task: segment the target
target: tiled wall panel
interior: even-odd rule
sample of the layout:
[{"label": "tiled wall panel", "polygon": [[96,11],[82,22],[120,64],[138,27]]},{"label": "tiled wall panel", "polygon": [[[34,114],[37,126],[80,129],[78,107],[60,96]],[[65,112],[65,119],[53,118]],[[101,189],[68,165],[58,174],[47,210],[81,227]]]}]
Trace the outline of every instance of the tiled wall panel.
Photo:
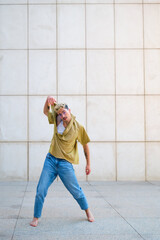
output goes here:
[{"label": "tiled wall panel", "polygon": [[78,144],[80,163],[74,166],[75,172],[79,180],[96,181],[100,180],[109,181],[133,180],[140,181],[160,180],[159,148],[160,142],[160,62],[160,0],[4,0],[0,0],[0,179],[38,180],[48,151],[53,134],[53,124],[49,124],[47,117],[43,114],[43,109],[47,96],[52,95],[60,102],[67,102],[72,113],[76,118],[86,129],[90,138],[91,173],[87,178],[85,172],[86,162],[82,146]]},{"label": "tiled wall panel", "polygon": [[123,181],[128,180],[133,181],[131,180],[138,181],[144,181],[145,179],[145,152],[144,143],[118,143],[117,148],[117,162],[118,180]]},{"label": "tiled wall panel", "polygon": [[0,63],[1,61],[0,77],[1,81],[0,82],[0,94],[5,95],[26,95],[27,93],[27,51],[25,50],[1,50],[0,53]]},{"label": "tiled wall panel", "polygon": [[142,14],[142,4],[117,4],[115,7],[115,23],[116,37],[115,35],[116,41],[116,47],[119,48],[142,48],[143,46],[143,28],[142,19],[143,21]]},{"label": "tiled wall panel", "polygon": [[30,5],[29,8],[29,47],[32,49],[41,49],[55,48],[56,46],[56,9],[55,5]]},{"label": "tiled wall panel", "polygon": [[27,5],[1,5],[0,8],[0,37],[1,35],[0,44],[0,48],[3,49],[26,49],[27,47]]},{"label": "tiled wall panel", "polygon": [[0,146],[0,173],[1,179],[8,180],[13,180],[11,179],[20,180],[27,180],[27,144],[25,143],[1,143]]}]

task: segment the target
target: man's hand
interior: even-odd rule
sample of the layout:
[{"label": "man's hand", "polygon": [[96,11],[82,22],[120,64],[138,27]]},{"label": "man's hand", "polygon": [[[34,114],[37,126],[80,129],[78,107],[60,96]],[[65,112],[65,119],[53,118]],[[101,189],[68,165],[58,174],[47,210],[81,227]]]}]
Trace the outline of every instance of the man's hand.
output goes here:
[{"label": "man's hand", "polygon": [[53,98],[55,97],[49,96],[47,98],[48,105],[54,105],[54,104],[56,101],[57,100]]},{"label": "man's hand", "polygon": [[91,171],[90,165],[86,165],[86,175],[89,175]]},{"label": "man's hand", "polygon": [[48,116],[48,112],[49,110],[48,106],[53,105],[56,101],[52,96],[48,96],[45,103],[43,111],[46,116]]}]

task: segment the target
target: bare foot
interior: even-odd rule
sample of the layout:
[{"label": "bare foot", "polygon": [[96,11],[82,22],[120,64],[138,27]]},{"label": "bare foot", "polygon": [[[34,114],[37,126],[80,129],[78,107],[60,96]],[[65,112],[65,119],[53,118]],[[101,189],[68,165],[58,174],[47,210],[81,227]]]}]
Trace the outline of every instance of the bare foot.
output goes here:
[{"label": "bare foot", "polygon": [[85,211],[89,222],[94,222],[95,218],[94,220],[94,217],[89,208],[86,210]]},{"label": "bare foot", "polygon": [[38,223],[38,218],[33,218],[32,223],[31,221],[30,226],[37,227]]}]

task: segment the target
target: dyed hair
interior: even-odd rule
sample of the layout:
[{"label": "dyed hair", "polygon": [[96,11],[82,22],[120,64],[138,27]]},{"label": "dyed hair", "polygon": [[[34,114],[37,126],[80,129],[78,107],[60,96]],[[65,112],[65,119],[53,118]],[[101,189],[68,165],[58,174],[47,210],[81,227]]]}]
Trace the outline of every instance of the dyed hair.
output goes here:
[{"label": "dyed hair", "polygon": [[60,108],[64,108],[68,110],[69,108],[67,104],[63,103],[58,103],[60,104],[56,104],[56,107],[55,105],[54,109],[56,113],[58,112]]}]

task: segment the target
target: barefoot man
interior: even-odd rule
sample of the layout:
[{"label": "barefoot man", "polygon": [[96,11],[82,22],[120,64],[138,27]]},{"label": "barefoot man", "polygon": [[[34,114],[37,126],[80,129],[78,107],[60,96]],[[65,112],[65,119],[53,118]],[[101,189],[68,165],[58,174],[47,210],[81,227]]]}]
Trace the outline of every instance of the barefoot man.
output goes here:
[{"label": "barefoot man", "polygon": [[[34,216],[32,222],[29,224],[35,228],[38,224],[38,220],[41,216],[44,200],[47,194],[49,186],[50,186],[58,175],[67,189],[72,195],[79,205],[82,210],[85,210],[88,221],[93,222],[94,218],[88,206],[87,200],[81,188],[78,183],[72,164],[79,164],[79,159],[77,145],[78,140],[82,144],[84,152],[86,159],[86,174],[89,175],[91,171],[90,164],[89,148],[87,144],[90,140],[83,126],[78,123],[75,118],[71,113],[71,111],[65,103],[57,104],[55,99],[51,96],[48,96],[44,106],[44,113],[48,118],[49,123],[54,125],[54,134],[51,143],[49,151],[47,154],[39,181],[37,187],[34,209]],[[49,106],[52,106],[53,112],[49,111]]]}]

